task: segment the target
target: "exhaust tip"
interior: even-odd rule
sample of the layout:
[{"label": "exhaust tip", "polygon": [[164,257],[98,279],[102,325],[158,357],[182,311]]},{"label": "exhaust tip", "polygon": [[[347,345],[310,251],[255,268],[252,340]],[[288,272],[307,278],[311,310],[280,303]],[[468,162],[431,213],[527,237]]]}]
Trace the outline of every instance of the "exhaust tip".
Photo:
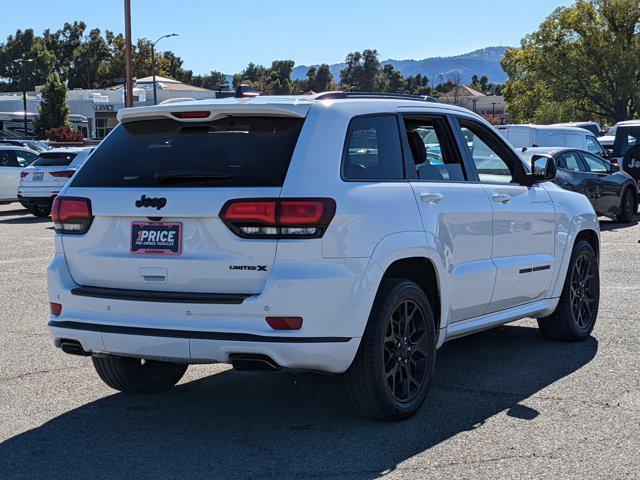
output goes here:
[{"label": "exhaust tip", "polygon": [[60,342],[60,347],[62,350],[64,352],[71,355],[82,356],[90,356],[91,354],[85,351],[80,343],[77,340],[63,339]]},{"label": "exhaust tip", "polygon": [[233,368],[238,371],[255,372],[273,372],[281,370],[281,368],[269,355],[250,353],[231,353],[229,356]]}]

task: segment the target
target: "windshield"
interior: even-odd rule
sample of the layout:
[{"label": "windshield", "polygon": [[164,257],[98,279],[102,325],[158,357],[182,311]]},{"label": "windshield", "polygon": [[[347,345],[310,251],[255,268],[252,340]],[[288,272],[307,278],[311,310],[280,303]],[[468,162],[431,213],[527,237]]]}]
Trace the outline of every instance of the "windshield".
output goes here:
[{"label": "windshield", "polygon": [[280,117],[235,117],[229,116],[215,121],[187,123],[171,120],[157,120],[133,122],[118,126],[93,153],[73,181],[74,187],[177,187],[282,186],[303,123],[303,119]]}]

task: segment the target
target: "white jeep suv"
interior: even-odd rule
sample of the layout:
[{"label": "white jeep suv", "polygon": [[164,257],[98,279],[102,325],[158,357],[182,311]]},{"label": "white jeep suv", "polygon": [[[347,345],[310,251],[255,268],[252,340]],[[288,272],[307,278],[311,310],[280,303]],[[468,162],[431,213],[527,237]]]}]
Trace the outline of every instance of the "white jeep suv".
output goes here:
[{"label": "white jeep suv", "polygon": [[177,384],[190,363],[230,363],[240,370],[296,369],[338,374],[355,411],[370,418],[399,419],[413,415],[424,401],[433,375],[437,349],[446,341],[529,316],[537,318],[544,337],[571,342],[587,338],[595,324],[599,299],[599,225],[588,199],[550,183],[554,173],[537,163],[534,173],[488,123],[468,110],[409,97],[335,92],[313,96],[235,98],[120,110],[120,125],[103,141],[56,198],[52,214],[55,225],[56,255],[48,270],[51,332],[56,345],[69,354],[91,355],[98,374],[111,388],[130,393],[160,392]]}]

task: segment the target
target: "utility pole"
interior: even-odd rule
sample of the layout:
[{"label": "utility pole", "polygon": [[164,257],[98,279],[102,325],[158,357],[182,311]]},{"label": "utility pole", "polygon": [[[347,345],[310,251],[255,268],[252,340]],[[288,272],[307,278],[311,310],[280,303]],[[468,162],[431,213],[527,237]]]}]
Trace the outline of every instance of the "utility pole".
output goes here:
[{"label": "utility pole", "polygon": [[23,107],[23,113],[24,131],[25,139],[28,135],[28,126],[27,103],[27,79],[26,64],[33,61],[33,59],[28,59],[26,57],[14,60],[14,63],[21,65],[22,69],[22,85]]},{"label": "utility pole", "polygon": [[152,57],[152,70],[153,92],[153,104],[156,105],[157,103],[156,76],[156,70],[155,49],[155,45],[161,40],[165,38],[179,36],[175,33],[162,36],[155,41],[152,45],[151,49]]},{"label": "utility pole", "polygon": [[125,43],[126,41],[125,50],[125,107],[133,107],[133,93],[132,70],[132,54],[131,31],[131,17],[130,0],[124,0],[125,28]]}]

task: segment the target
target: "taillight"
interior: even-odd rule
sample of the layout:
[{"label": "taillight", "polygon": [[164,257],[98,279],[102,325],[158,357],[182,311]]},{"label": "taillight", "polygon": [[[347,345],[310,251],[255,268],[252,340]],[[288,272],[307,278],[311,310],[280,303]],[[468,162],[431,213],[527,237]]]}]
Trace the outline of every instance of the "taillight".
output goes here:
[{"label": "taillight", "polygon": [[335,200],[328,198],[288,198],[276,199],[242,199],[229,201],[221,208],[220,217],[227,226],[240,237],[247,238],[267,239],[282,238],[318,238],[322,237],[335,213],[336,205]]},{"label": "taillight", "polygon": [[76,235],[81,235],[86,233],[89,229],[93,220],[91,205],[91,201],[87,198],[69,197],[61,197],[57,196],[54,200],[51,214],[56,233]]},{"label": "taillight", "polygon": [[24,178],[28,176],[28,172],[26,172],[22,171],[21,173],[20,171],[20,178]]},{"label": "taillight", "polygon": [[51,176],[59,178],[71,178],[75,172],[75,170],[68,170],[66,171],[49,172]]}]

